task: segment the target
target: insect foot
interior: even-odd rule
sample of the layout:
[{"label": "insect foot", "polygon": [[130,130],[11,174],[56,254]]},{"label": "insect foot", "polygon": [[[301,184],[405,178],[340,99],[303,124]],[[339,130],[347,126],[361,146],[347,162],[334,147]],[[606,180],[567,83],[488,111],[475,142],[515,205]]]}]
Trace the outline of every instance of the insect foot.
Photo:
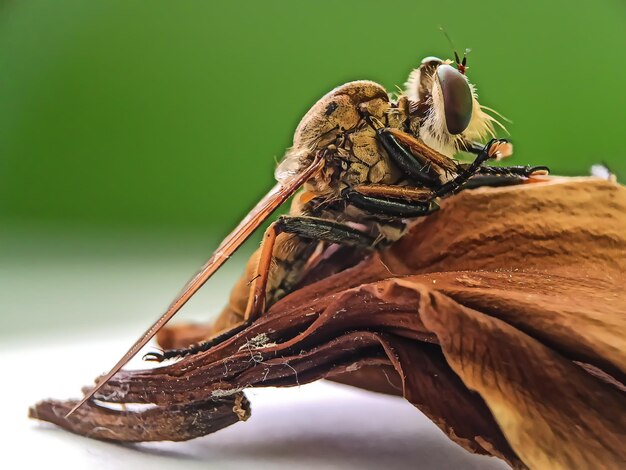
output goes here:
[{"label": "insect foot", "polygon": [[543,176],[547,175],[551,172],[550,171],[549,167],[545,166],[532,166],[534,167],[529,167],[527,172],[524,176],[530,177],[531,176]]},{"label": "insect foot", "polygon": [[484,146],[483,152],[486,152],[489,157],[493,159],[500,160],[505,151],[511,143],[506,139],[492,139]]},{"label": "insect foot", "polygon": [[142,358],[143,361],[150,362],[156,362],[160,363],[164,361],[166,359],[165,358],[164,354],[156,352],[150,352],[145,354]]}]

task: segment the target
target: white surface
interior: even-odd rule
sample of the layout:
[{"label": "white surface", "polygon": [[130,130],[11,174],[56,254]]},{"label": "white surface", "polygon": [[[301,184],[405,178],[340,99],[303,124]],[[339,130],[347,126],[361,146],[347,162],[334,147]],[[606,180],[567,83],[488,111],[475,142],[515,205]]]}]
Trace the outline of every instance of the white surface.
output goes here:
[{"label": "white surface", "polygon": [[[205,240],[173,237],[167,240],[147,234],[76,234],[72,232],[26,231],[6,235],[0,226],[0,356],[2,368],[0,444],[2,469],[178,469],[337,468],[506,469],[505,465],[496,459],[471,455],[447,439],[431,422],[404,400],[323,382],[290,389],[256,389],[245,392],[252,403],[252,418],[211,435],[184,443],[155,443],[147,445],[124,446],[90,440],[27,418],[27,407],[42,399],[79,397],[81,386],[89,384],[98,374],[106,371],[158,315],[206,258],[213,244]],[[193,318],[205,321],[221,309],[246,257],[244,252],[238,256],[197,294],[175,321]]]},{"label": "white surface", "polygon": [[471,455],[450,441],[424,416],[404,400],[366,392],[326,382],[319,382],[290,389],[254,389],[246,392],[252,404],[252,417],[246,422],[237,424],[209,436],[182,443],[167,442],[125,446],[95,441],[68,433],[49,424],[28,420],[26,414],[28,406],[44,397],[62,398],[77,395],[79,388],[107,366],[126,345],[126,340],[81,342],[71,338],[65,342],[51,341],[46,344],[9,345],[2,348],[3,380],[0,397],[3,405],[1,433],[3,468],[126,469],[179,469],[336,468],[445,469],[506,469],[506,465],[493,458]]}]

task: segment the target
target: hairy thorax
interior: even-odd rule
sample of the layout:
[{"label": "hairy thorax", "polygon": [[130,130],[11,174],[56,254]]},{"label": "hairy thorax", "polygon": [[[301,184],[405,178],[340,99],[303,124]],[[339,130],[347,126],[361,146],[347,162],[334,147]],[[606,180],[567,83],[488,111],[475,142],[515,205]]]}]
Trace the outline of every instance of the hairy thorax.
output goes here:
[{"label": "hairy thorax", "polygon": [[408,107],[405,100],[392,101],[383,87],[371,81],[354,81],[336,88],[319,100],[305,115],[296,130],[292,147],[277,170],[276,175],[279,180],[285,172],[296,173],[299,169],[308,164],[316,153],[323,152],[329,164],[325,167],[323,177],[307,183],[303,190],[322,196],[333,197],[346,187],[372,183],[395,184],[400,178],[399,172],[392,164],[388,156],[378,143],[374,127],[366,120],[365,116],[370,116],[386,127],[402,128],[408,117]]}]

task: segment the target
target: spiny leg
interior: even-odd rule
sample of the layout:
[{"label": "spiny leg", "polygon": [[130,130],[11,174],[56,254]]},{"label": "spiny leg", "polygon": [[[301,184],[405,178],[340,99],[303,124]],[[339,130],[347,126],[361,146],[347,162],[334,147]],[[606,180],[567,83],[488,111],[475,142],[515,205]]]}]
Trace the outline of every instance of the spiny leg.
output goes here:
[{"label": "spiny leg", "polygon": [[449,176],[459,174],[459,165],[454,159],[450,158],[427,145],[422,141],[410,134],[394,128],[379,128],[377,132],[377,137],[391,158],[402,171],[408,179],[432,189],[436,189],[447,180]]},{"label": "spiny leg", "polygon": [[399,199],[409,202],[422,203],[426,203],[433,199],[433,191],[427,188],[396,185],[374,184],[362,184],[351,188],[355,191],[363,195],[384,198]]},{"label": "spiny leg", "polygon": [[333,221],[320,218],[304,216],[282,216],[265,231],[257,270],[257,276],[253,281],[253,286],[244,318],[248,321],[253,321],[265,311],[265,294],[270,271],[276,237],[281,233],[290,233],[306,239],[316,240],[352,246],[371,247],[375,244],[375,238],[347,225]]},{"label": "spiny leg", "polygon": [[276,237],[280,234],[279,219],[268,227],[264,233],[262,241],[256,269],[257,274],[251,282],[251,287],[243,320],[231,326],[227,329],[219,333],[206,341],[183,348],[168,349],[162,352],[149,352],[142,357],[146,361],[161,362],[168,359],[179,358],[206,351],[214,346],[219,344],[235,335],[250,325],[257,315],[253,315],[253,312],[260,312],[264,309],[265,299],[265,289],[267,284]]},{"label": "spiny leg", "polygon": [[524,183],[528,179],[521,176],[513,175],[487,175],[479,174],[474,176],[473,176],[463,185],[463,189],[474,189],[482,187],[499,187],[519,185]]},{"label": "spiny leg", "polygon": [[[482,179],[487,186],[498,186],[518,183],[522,180],[513,178],[516,176],[520,178],[528,178],[532,176],[549,173],[549,168],[546,166],[496,166],[482,165],[476,174],[477,175],[491,176],[495,178],[486,178]],[[484,145],[478,142],[466,141],[461,143],[460,150],[478,155],[484,150]],[[507,158],[512,154],[512,143],[507,145],[502,145],[498,150],[498,159]],[[461,164],[460,167],[465,168],[470,164]],[[499,176],[503,177],[501,182],[495,177]],[[479,184],[473,183],[472,187],[479,186]]]},{"label": "spiny leg", "polygon": [[[441,197],[455,192],[470,178],[478,172],[487,160],[497,158],[501,149],[509,143],[504,139],[492,139],[478,154],[472,163],[462,166],[451,159],[429,147],[414,137],[404,132],[389,128],[377,129],[377,136],[391,158],[408,177],[412,178],[434,190],[434,197]],[[424,158],[429,164],[430,174],[438,174],[440,178],[447,174],[456,173],[454,179],[442,184],[438,178],[436,185],[424,177],[424,168],[417,158]]]},{"label": "spiny leg", "polygon": [[[377,129],[377,135],[390,157],[408,177],[413,178],[428,187],[435,190],[435,197],[439,197],[454,193],[458,189],[472,176],[478,172],[484,162],[498,156],[499,149],[508,144],[506,139],[493,139],[486,145],[482,149],[473,162],[463,168],[452,159],[432,149],[415,137],[399,130],[390,128]],[[437,173],[440,178],[447,174],[456,173],[456,177],[442,185],[440,179],[434,185],[422,177],[424,168],[417,158],[423,158],[428,164],[432,174]]]},{"label": "spiny leg", "polygon": [[[483,152],[484,145],[483,143],[471,141],[464,141],[462,140],[459,144],[459,150],[478,155]],[[498,150],[497,159],[501,160],[502,159],[507,158],[511,156],[513,152],[513,148],[512,143],[508,142],[500,146]]]},{"label": "spiny leg", "polygon": [[[517,176],[527,178],[534,175],[548,174],[549,170],[548,166],[503,166],[501,167],[484,165],[479,168],[475,175],[504,176]],[[461,165],[464,167],[468,165]]]},{"label": "spiny leg", "polygon": [[517,185],[530,181],[531,177],[545,175],[549,173],[549,168],[545,166],[518,166],[496,167],[483,165],[476,174],[469,179],[463,186],[463,189],[472,189],[482,187],[497,187]]},{"label": "spiny leg", "polygon": [[[397,129],[378,127],[376,130],[378,138],[390,157],[406,176],[429,188],[437,191],[437,197],[455,192],[462,185],[469,187],[475,187],[484,185],[493,186],[516,184],[523,182],[525,178],[546,173],[550,170],[544,166],[516,166],[498,167],[482,165],[489,158],[501,159],[510,156],[512,152],[511,144],[504,139],[491,141],[487,146],[474,142],[463,142],[460,149],[477,155],[475,162],[468,164],[460,164],[431,148],[412,135]],[[443,184],[443,177],[451,174],[457,175],[452,184],[447,183]],[[490,177],[479,179],[470,183],[466,181],[474,175],[484,175]],[[491,144],[497,144],[493,149]],[[488,153],[485,158],[486,148]]]},{"label": "spiny leg", "polygon": [[[363,116],[371,127],[375,130],[377,139],[395,164],[406,177],[428,188],[437,188],[441,183],[441,177],[435,169],[446,166],[446,161],[441,165],[441,160],[451,160],[426,146],[411,135],[393,128],[387,127],[373,116],[367,114]],[[423,152],[416,151],[412,144],[421,145]]]},{"label": "spiny leg", "polygon": [[257,275],[253,280],[246,310],[244,316],[244,320],[231,328],[204,342],[186,348],[172,349],[161,352],[151,352],[145,355],[142,359],[149,361],[161,362],[168,359],[183,357],[205,351],[233,336],[247,327],[264,312],[267,284],[271,271],[271,264],[276,238],[281,233],[291,233],[303,238],[347,245],[371,248],[380,240],[374,237],[347,225],[320,218],[301,216],[282,216],[268,227],[263,236],[257,269]]},{"label": "spiny leg", "polygon": [[[407,193],[403,194],[397,187],[380,185],[374,185],[377,187],[364,186],[343,190],[342,195],[349,203],[358,208],[373,214],[383,215],[394,218],[413,218],[427,215],[435,211],[439,208],[434,199],[434,193],[430,192],[428,199],[424,200],[422,199],[424,192],[415,192],[421,196],[414,200],[410,200]],[[411,189],[419,191],[419,188],[406,188]]]},{"label": "spiny leg", "polygon": [[428,162],[420,162],[411,151],[400,142],[395,135],[390,132],[385,128],[377,130],[377,136],[383,147],[391,159],[400,170],[409,178],[429,188],[437,188],[441,183],[439,177],[432,167],[432,163]]},{"label": "spiny leg", "polygon": [[277,221],[271,224],[264,233],[256,269],[257,274],[251,282],[251,287],[243,320],[205,341],[183,348],[168,349],[162,352],[150,352],[143,356],[143,360],[148,361],[161,362],[168,359],[183,357],[205,351],[237,334],[251,324],[254,319],[265,309],[265,291],[269,274],[276,238],[280,232],[280,223],[282,217]]},{"label": "spiny leg", "polygon": [[441,197],[455,193],[458,190],[474,175],[479,171],[484,162],[488,160],[496,157],[498,151],[498,147],[509,142],[505,139],[491,139],[483,148],[482,152],[475,158],[473,162],[466,166],[455,178],[444,184],[435,191],[436,196]]}]

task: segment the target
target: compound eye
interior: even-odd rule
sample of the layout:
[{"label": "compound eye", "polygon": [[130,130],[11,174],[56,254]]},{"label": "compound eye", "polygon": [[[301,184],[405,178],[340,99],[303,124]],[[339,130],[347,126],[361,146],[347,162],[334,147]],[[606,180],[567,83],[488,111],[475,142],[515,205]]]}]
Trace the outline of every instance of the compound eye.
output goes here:
[{"label": "compound eye", "polygon": [[443,95],[446,125],[449,133],[454,135],[462,133],[468,126],[472,115],[473,103],[472,94],[469,85],[465,76],[452,66],[444,64],[437,67],[437,76]]}]

